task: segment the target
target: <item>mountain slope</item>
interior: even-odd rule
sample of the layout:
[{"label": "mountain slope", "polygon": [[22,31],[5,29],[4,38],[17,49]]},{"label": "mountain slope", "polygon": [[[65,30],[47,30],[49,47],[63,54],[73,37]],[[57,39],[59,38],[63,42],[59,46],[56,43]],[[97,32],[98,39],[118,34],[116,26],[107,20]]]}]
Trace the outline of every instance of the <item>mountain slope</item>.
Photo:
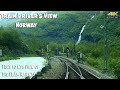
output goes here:
[{"label": "mountain slope", "polygon": [[59,42],[63,43],[63,42],[71,40],[72,37],[75,36],[76,36],[76,40],[78,39],[79,33],[82,27],[96,12],[84,11],[54,11],[52,12],[47,12],[50,13],[56,13],[58,14],[58,18],[54,19],[27,19],[19,21],[21,22],[37,22],[38,24],[38,26],[37,27],[33,29],[34,28],[30,29],[26,28],[21,29],[19,28],[13,28],[13,24],[14,25],[13,23],[9,28],[11,28],[19,31],[23,37],[29,38],[30,36],[32,37],[36,37],[36,39],[41,40],[48,42],[49,42],[53,41],[58,43]]},{"label": "mountain slope", "polygon": [[107,50],[107,54],[105,54],[105,28],[101,28],[101,25],[104,26],[104,14],[102,13],[100,13],[94,17],[91,21],[87,23],[83,33],[82,34],[82,38],[81,42],[77,47],[77,51],[81,51],[81,52],[85,53],[86,57],[85,59],[87,62],[89,64],[98,69],[102,71],[104,68],[105,62],[104,64],[105,56],[108,57],[106,58],[107,66],[108,71],[114,75],[118,78],[120,78],[120,74],[119,70],[120,66],[120,22],[119,18],[107,18],[106,21],[107,40],[107,46],[108,44]]}]

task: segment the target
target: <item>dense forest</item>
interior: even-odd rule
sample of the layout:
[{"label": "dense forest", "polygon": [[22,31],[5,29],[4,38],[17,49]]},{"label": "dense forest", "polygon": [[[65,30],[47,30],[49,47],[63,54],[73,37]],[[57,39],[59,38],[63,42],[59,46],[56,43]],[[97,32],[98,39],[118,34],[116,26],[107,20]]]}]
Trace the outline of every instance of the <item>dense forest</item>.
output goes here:
[{"label": "dense forest", "polygon": [[[104,52],[104,29],[100,28],[101,25],[103,25],[104,19],[104,13],[99,11],[51,11],[52,13],[57,13],[59,18],[55,19],[26,19],[19,21],[22,22],[36,22],[40,24],[35,28],[15,28],[13,23],[7,27],[5,27],[1,26],[0,31],[0,48],[4,50],[4,54],[2,55],[13,56],[35,55],[35,50],[39,48],[42,48],[46,50],[46,45],[50,45],[49,46],[52,52],[57,47],[61,52],[63,46],[65,47],[69,47],[73,49],[74,39],[76,43],[77,42],[79,35],[80,32],[83,26],[83,25],[87,24],[82,34],[82,38],[81,42],[77,45],[76,46],[76,52],[81,51],[79,52],[83,52],[85,56],[84,60],[90,65],[100,70],[104,69],[103,68]],[[108,37],[108,54],[107,58],[108,66],[110,73],[115,74],[120,77],[120,73],[118,73],[120,68],[120,38],[120,21],[119,19],[109,18],[106,22],[106,26]],[[92,20],[91,17],[94,15],[95,16]]]}]

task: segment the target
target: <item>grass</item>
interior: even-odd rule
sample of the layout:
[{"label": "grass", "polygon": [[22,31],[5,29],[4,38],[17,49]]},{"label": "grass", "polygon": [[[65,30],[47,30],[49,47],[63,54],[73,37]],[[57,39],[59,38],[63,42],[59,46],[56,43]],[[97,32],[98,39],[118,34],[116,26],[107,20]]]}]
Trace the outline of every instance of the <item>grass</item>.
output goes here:
[{"label": "grass", "polygon": [[[109,57],[107,60],[108,69],[108,73],[111,75],[117,77],[115,78],[120,78],[120,60],[119,62],[120,58],[118,57],[115,58]],[[85,58],[85,62],[89,65],[95,68],[99,71],[102,71],[104,67],[104,59],[105,58],[101,57],[96,58],[92,57],[89,56]]]},{"label": "grass", "polygon": [[102,58],[96,58],[96,59],[92,57],[87,57],[89,58],[86,58],[87,65],[88,63],[89,65],[94,67],[95,68],[99,70],[102,70],[103,68],[103,62]]}]

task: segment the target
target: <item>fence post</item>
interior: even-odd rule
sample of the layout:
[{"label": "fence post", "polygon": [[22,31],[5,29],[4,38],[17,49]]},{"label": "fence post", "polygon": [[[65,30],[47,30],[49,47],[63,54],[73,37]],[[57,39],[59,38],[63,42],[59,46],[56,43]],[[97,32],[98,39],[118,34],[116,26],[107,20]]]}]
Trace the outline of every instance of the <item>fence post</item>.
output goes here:
[{"label": "fence post", "polygon": [[80,58],[82,65],[83,63],[83,53],[80,53]]},{"label": "fence post", "polygon": [[80,51],[79,53],[78,51],[77,56],[78,63],[80,63]]}]

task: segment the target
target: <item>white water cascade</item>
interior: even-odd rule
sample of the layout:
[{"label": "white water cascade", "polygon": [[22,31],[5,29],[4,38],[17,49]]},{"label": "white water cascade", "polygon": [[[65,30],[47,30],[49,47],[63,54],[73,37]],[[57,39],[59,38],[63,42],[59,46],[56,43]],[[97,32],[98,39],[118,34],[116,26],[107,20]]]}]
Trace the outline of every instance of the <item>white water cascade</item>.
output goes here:
[{"label": "white water cascade", "polygon": [[77,45],[80,43],[82,34],[86,25],[84,25],[81,30],[79,36],[78,40],[76,44]]},{"label": "white water cascade", "polygon": [[95,16],[94,15],[90,18],[93,19]]},{"label": "white water cascade", "polygon": [[[77,45],[80,43],[83,31],[84,31],[86,24],[84,25],[83,26],[80,32],[78,40],[76,44]],[[95,16],[94,15],[90,18],[93,19]]]}]

